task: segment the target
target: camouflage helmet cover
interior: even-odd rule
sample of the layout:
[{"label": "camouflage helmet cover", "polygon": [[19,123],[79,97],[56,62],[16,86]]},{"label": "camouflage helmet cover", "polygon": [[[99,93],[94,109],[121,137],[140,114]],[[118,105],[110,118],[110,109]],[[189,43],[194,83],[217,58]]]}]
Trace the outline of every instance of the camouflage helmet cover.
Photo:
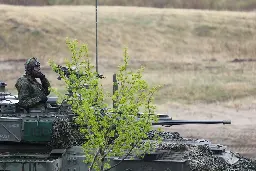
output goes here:
[{"label": "camouflage helmet cover", "polygon": [[40,67],[40,63],[37,59],[36,57],[31,57],[33,58],[29,58],[24,65],[25,65],[25,71],[31,71],[35,68],[33,67]]}]

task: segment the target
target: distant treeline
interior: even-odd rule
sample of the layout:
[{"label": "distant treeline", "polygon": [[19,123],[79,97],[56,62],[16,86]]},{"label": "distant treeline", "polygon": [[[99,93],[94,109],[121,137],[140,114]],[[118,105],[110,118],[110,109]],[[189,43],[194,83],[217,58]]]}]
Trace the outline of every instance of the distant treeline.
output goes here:
[{"label": "distant treeline", "polygon": [[[135,6],[146,7],[169,8],[175,8],[196,9],[202,9],[223,10],[227,10],[246,11],[255,10],[256,8],[256,0],[98,0],[98,4],[100,5],[115,6]],[[95,0],[0,0],[0,3],[16,5],[95,5]]]}]

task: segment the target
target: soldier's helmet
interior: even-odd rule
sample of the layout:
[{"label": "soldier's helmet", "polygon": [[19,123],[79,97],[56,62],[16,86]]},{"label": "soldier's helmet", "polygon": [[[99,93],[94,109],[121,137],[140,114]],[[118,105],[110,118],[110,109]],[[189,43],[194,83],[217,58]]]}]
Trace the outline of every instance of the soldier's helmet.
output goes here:
[{"label": "soldier's helmet", "polygon": [[25,71],[28,72],[33,71],[35,67],[39,67],[40,69],[40,63],[37,59],[36,57],[31,57],[33,58],[29,58],[24,65],[25,65]]}]

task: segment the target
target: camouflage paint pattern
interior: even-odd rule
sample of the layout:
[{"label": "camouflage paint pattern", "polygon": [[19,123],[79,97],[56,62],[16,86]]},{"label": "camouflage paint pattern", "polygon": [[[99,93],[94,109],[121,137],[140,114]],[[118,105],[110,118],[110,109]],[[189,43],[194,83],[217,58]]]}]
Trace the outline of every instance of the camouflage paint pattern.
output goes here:
[{"label": "camouflage paint pattern", "polygon": [[41,103],[39,102],[45,102],[47,99],[47,97],[50,93],[49,89],[50,85],[49,81],[45,77],[41,79],[41,84],[34,78],[29,75],[26,74],[19,78],[16,83],[15,86],[18,92],[19,105],[25,108],[31,107],[35,107],[37,105]]}]

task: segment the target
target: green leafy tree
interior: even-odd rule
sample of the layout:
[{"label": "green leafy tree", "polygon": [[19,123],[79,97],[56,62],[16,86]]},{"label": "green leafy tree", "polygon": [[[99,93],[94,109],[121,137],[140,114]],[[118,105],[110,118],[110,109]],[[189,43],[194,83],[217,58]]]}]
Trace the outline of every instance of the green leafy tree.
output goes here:
[{"label": "green leafy tree", "polygon": [[[95,71],[88,54],[88,49],[86,44],[81,45],[75,40],[73,41],[67,40],[67,44],[72,54],[71,61],[65,60],[69,75],[58,69],[58,66],[51,60],[51,65],[54,71],[58,70],[61,76],[65,83],[66,88],[70,93],[64,94],[55,90],[60,100],[66,100],[72,107],[72,111],[77,114],[76,123],[80,126],[80,130],[83,134],[85,138],[85,142],[83,143],[83,147],[86,157],[85,162],[89,164],[89,170],[106,171],[116,166],[131,154],[140,156],[151,149],[149,142],[143,140],[147,139],[147,134],[151,129],[151,123],[158,120],[154,114],[156,108],[153,104],[153,96],[159,87],[149,87],[148,83],[142,79],[143,67],[134,72],[129,70],[127,49],[124,49],[124,63],[120,65],[116,75],[118,86],[118,90],[114,94],[103,91],[103,87],[97,73]],[[120,157],[120,162],[112,166],[108,157]],[[113,107],[107,103],[107,98],[115,102]]]}]

